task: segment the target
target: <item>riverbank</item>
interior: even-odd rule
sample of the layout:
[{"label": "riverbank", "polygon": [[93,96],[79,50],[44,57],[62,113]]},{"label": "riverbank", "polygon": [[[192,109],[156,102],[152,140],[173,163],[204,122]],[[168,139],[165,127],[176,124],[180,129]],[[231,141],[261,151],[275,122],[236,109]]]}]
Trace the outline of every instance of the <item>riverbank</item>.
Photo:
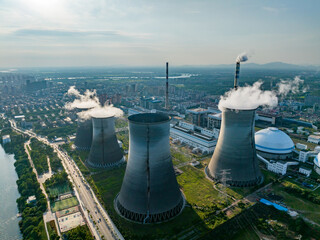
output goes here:
[{"label": "riverbank", "polygon": [[[19,225],[23,238],[23,239],[34,240],[43,240],[47,239],[44,227],[43,220],[43,214],[47,207],[45,197],[42,192],[30,165],[28,158],[24,150],[24,142],[28,140],[28,138],[20,134],[15,133],[10,129],[3,131],[0,133],[3,135],[9,134],[11,138],[11,143],[6,143],[3,147],[7,154],[14,154],[16,160],[14,164],[16,172],[18,176],[17,184],[18,186],[18,190],[21,196],[17,199],[18,209],[21,214],[21,222],[20,220]],[[36,200],[33,202],[28,203],[27,200],[30,196],[35,196]]]},{"label": "riverbank", "polygon": [[22,238],[19,227],[19,220],[21,220],[17,217],[18,211],[16,201],[20,196],[17,188],[16,181],[19,179],[15,171],[14,164],[15,160],[13,155],[6,154],[2,146],[0,145],[0,199],[0,206],[1,204],[0,213],[0,239],[5,240],[17,240]]}]

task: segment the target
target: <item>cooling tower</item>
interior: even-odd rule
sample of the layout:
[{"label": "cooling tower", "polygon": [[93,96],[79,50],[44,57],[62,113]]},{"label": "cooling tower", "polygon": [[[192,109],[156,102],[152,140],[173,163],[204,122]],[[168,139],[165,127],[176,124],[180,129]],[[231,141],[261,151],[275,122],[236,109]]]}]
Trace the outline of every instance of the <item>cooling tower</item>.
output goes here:
[{"label": "cooling tower", "polygon": [[[91,146],[92,140],[92,123],[91,118],[87,119],[83,119],[79,117],[78,118],[78,125],[75,142],[76,149],[89,151]],[[88,110],[91,108],[77,108],[76,110],[79,114],[79,112],[83,112]]]},{"label": "cooling tower", "polygon": [[[222,112],[222,120],[220,132],[217,144],[211,160],[206,170],[206,174],[212,179],[219,181],[225,181],[232,186],[245,187],[252,186],[260,183],[263,181],[263,177],[258,166],[258,162],[256,154],[254,131],[255,109],[247,110],[239,110],[224,108]],[[225,170],[226,174],[223,174],[223,170]]]},{"label": "cooling tower", "polygon": [[107,168],[115,166],[123,162],[124,160],[122,152],[120,148],[116,137],[115,130],[114,117],[101,114],[99,115],[92,115],[93,132],[93,136],[92,143],[90,151],[88,158],[87,163],[90,167],[97,168]]},{"label": "cooling tower", "polygon": [[167,115],[150,113],[131,115],[129,118],[129,157],[124,178],[120,192],[115,200],[115,207],[118,213],[127,219],[142,223],[152,223],[165,221],[175,216],[180,213],[184,205],[184,199],[177,182],[174,171],[171,157],[169,139],[170,119]]}]

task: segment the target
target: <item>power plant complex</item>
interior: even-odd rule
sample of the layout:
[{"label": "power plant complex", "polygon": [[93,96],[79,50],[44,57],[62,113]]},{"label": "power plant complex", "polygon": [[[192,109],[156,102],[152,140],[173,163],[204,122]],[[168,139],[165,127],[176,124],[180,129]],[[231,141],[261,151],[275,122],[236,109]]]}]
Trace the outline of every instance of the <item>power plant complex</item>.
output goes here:
[{"label": "power plant complex", "polygon": [[86,163],[91,167],[96,168],[108,168],[116,166],[122,163],[124,160],[123,154],[120,148],[116,137],[115,130],[114,117],[103,113],[102,113],[92,115],[92,122],[93,128],[92,143],[90,151],[89,156]]},{"label": "power plant complex", "polygon": [[169,139],[170,117],[164,114],[152,113],[145,113],[132,115],[128,118],[129,122],[129,139],[130,143],[128,160],[124,178],[120,192],[115,201],[115,207],[119,214],[125,218],[136,222],[145,223],[153,223],[165,221],[179,214],[183,208],[184,204],[184,198],[180,190],[176,179],[171,156]]}]

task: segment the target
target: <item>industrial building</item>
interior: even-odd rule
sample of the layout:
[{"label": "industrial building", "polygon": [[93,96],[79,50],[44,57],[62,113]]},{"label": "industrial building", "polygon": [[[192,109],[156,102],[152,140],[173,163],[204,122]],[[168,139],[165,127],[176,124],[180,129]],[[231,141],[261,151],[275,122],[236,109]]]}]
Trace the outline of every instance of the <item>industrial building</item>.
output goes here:
[{"label": "industrial building", "polygon": [[91,167],[96,168],[107,168],[116,166],[122,163],[124,160],[123,154],[121,150],[116,137],[115,130],[114,117],[104,113],[100,113],[98,114],[92,115],[93,132],[93,136],[92,143],[89,155],[86,163]]},{"label": "industrial building", "polygon": [[180,121],[177,125],[172,125],[170,128],[170,135],[173,139],[173,141],[180,141],[181,143],[185,143],[188,145],[198,149],[203,153],[211,153],[213,152],[217,142],[216,138],[217,138],[219,134],[219,130],[218,129],[214,129],[214,131],[210,131],[210,130],[198,127],[195,126],[195,125],[183,122]]},{"label": "industrial building", "polygon": [[208,121],[207,128],[209,129],[213,129],[215,128],[220,129],[221,125],[221,113],[218,113],[214,114],[208,114]]},{"label": "industrial building", "polygon": [[[85,119],[82,118],[78,116],[78,127],[77,129],[75,142],[74,144],[77,149],[82,150],[89,151],[92,143],[92,123],[91,118]],[[78,113],[86,111],[90,109],[91,108],[77,108],[76,110]]]},{"label": "industrial building", "polygon": [[295,161],[290,161],[276,160],[278,161],[272,160],[268,160],[259,155],[257,155],[260,160],[265,163],[268,170],[275,173],[279,174],[284,175],[287,173],[288,166],[299,165],[299,163]]},{"label": "industrial building", "polygon": [[255,146],[254,129],[255,109],[243,110],[224,108],[222,112],[222,120],[220,132],[216,147],[210,162],[206,169],[206,173],[209,178],[220,181],[223,176],[223,172],[227,172],[227,180],[226,182],[232,186],[245,187],[252,186],[259,184],[263,181],[263,177],[259,169]]},{"label": "industrial building", "polygon": [[170,117],[164,114],[152,113],[144,113],[129,116],[129,157],[121,189],[115,201],[115,207],[117,212],[126,219],[142,223],[152,223],[165,221],[179,214],[184,206],[184,198],[179,188],[176,178],[172,162],[169,140],[170,124]]},{"label": "industrial building", "polygon": [[312,135],[308,136],[308,142],[315,143],[315,144],[319,144],[320,140],[320,135]]},{"label": "industrial building", "polygon": [[259,131],[255,133],[255,141],[257,153],[263,157],[268,159],[277,160],[283,160],[292,158],[292,154],[295,147],[293,142],[289,136],[285,133],[277,128],[274,127],[270,127]]},{"label": "industrial building", "polygon": [[281,115],[280,114],[272,113],[268,113],[261,111],[257,111],[256,117],[256,121],[260,121],[270,123],[268,124],[276,125],[280,123],[282,119]]},{"label": "industrial building", "polygon": [[198,126],[203,127],[207,127],[208,113],[209,113],[208,109],[201,108],[197,108],[195,109],[190,109],[186,111],[186,112],[192,116],[192,123]]}]

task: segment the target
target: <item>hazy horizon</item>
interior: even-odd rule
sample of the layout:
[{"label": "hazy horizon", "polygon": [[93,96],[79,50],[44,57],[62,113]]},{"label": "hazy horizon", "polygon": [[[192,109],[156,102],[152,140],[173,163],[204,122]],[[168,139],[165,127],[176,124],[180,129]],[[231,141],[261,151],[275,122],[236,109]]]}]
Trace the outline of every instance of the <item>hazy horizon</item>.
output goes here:
[{"label": "hazy horizon", "polygon": [[200,1],[148,1],[144,0],[132,1],[92,0],[87,1],[81,0],[76,1],[58,0],[47,1],[39,0],[0,0],[0,68],[49,67],[106,67],[110,66],[139,67],[160,67],[166,61],[175,66],[194,66],[228,64],[232,64],[239,53],[246,51],[249,55],[249,62],[260,64],[272,62],[281,62],[300,65],[320,65],[320,16],[317,11],[320,7],[320,2],[313,0],[307,2],[285,0],[257,1],[250,0],[240,1],[212,1],[208,0]]}]

